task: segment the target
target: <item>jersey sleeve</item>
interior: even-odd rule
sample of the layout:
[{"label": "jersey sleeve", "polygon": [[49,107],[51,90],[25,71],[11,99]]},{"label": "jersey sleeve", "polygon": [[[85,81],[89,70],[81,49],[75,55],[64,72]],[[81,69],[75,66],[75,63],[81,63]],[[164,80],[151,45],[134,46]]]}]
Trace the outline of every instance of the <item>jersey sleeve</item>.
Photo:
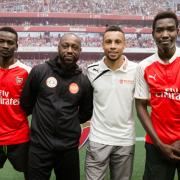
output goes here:
[{"label": "jersey sleeve", "polygon": [[90,68],[88,68],[87,71],[87,76],[88,78],[92,85],[93,78],[92,73]]},{"label": "jersey sleeve", "polygon": [[138,99],[149,99],[149,90],[148,85],[144,77],[145,68],[140,64],[139,64],[137,68],[137,70],[135,82],[135,90],[134,97]]}]

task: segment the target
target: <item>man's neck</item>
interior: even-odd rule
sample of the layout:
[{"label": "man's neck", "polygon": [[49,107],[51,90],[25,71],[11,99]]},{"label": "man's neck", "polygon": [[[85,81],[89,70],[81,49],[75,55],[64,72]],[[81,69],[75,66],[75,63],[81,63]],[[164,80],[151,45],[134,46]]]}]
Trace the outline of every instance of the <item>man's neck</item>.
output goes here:
[{"label": "man's neck", "polygon": [[121,58],[117,60],[113,61],[106,58],[104,59],[104,63],[105,63],[107,67],[113,71],[114,71],[120,68],[124,62],[125,61],[124,56],[121,56]]},{"label": "man's neck", "polygon": [[14,57],[9,59],[7,59],[0,57],[0,67],[5,69],[8,68],[10,67],[8,66],[10,66],[16,62],[17,61]]},{"label": "man's neck", "polygon": [[176,47],[171,49],[165,50],[159,50],[158,53],[159,56],[164,63],[169,63],[169,60],[172,58],[176,51]]}]

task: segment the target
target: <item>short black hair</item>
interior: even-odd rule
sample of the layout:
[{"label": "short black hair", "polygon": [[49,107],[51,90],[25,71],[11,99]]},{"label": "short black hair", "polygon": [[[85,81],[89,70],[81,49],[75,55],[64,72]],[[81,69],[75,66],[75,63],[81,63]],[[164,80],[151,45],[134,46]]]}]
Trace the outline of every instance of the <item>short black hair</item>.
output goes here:
[{"label": "short black hair", "polygon": [[163,12],[159,12],[154,18],[152,26],[153,32],[155,29],[155,28],[157,20],[168,18],[171,18],[175,20],[176,27],[177,29],[179,25],[178,21],[178,17],[177,16],[174,12],[170,11],[161,11]]},{"label": "short black hair", "polygon": [[105,29],[104,35],[106,32],[113,31],[118,31],[124,34],[124,32],[119,26],[115,25],[110,25],[112,26],[107,26],[106,31]]},{"label": "short black hair", "polygon": [[1,27],[0,30],[1,31],[9,32],[15,34],[16,36],[16,43],[18,40],[18,34],[16,30],[11,27],[5,26],[6,27]]}]

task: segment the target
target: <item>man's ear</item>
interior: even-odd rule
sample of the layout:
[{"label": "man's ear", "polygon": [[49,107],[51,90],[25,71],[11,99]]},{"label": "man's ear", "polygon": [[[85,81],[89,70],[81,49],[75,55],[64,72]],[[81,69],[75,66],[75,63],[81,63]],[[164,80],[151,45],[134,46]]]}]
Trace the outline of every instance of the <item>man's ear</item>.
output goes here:
[{"label": "man's ear", "polygon": [[101,45],[104,50],[104,40],[101,44]]},{"label": "man's ear", "polygon": [[16,43],[16,52],[18,48],[18,43]]},{"label": "man's ear", "polygon": [[127,44],[125,39],[124,42],[124,49],[127,48]]},{"label": "man's ear", "polygon": [[154,31],[152,31],[152,36],[154,40]]}]

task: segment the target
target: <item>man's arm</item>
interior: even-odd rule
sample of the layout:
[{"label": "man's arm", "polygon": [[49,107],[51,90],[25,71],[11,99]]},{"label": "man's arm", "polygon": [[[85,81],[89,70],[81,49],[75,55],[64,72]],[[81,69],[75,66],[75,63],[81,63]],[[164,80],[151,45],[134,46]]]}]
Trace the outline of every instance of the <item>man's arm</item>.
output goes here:
[{"label": "man's arm", "polygon": [[20,100],[20,104],[21,106],[25,111],[27,115],[33,114],[32,113],[32,111],[34,106],[36,102],[37,90],[38,88],[36,87],[40,84],[37,82],[37,78],[35,74],[35,68],[33,68],[30,73],[27,79],[23,89],[22,92]]},{"label": "man's arm", "polygon": [[152,139],[154,143],[154,144],[158,146],[161,142],[156,133],[153,127],[149,114],[147,107],[148,105],[148,100],[140,99],[135,99],[135,103],[137,112],[137,115],[140,120],[142,125],[146,131],[150,136]]},{"label": "man's arm", "polygon": [[86,75],[83,82],[83,92],[80,103],[79,108],[79,116],[80,122],[81,124],[86,122],[86,121],[90,120],[91,116],[92,116],[93,106],[93,89],[88,78],[87,77]]},{"label": "man's arm", "polygon": [[148,134],[151,138],[154,143],[154,144],[168,159],[175,160],[180,160],[180,156],[176,155],[180,153],[180,150],[176,147],[171,145],[165,144],[160,140],[156,132],[153,127],[149,114],[147,108],[148,104],[148,100],[139,99],[135,99],[135,103],[138,117],[140,120],[142,125]]}]

